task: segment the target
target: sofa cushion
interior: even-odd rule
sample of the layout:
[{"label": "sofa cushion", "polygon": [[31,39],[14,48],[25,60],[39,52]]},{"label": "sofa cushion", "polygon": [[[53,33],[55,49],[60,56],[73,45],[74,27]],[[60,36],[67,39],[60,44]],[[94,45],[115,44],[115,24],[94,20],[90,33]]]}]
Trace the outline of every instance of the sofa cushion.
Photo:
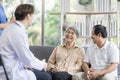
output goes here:
[{"label": "sofa cushion", "polygon": [[52,52],[54,48],[53,46],[30,46],[31,53],[32,51],[34,55],[41,60],[42,59],[46,59],[46,62],[48,60],[50,55]]}]

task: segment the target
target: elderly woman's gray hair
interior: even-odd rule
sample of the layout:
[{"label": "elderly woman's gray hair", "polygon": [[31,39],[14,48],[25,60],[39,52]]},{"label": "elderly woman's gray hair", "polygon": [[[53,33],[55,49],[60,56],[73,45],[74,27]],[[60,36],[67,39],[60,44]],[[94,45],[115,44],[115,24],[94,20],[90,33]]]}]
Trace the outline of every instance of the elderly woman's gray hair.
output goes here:
[{"label": "elderly woman's gray hair", "polygon": [[74,30],[74,33],[75,31],[77,38],[79,36],[79,32],[77,28],[77,26],[73,25],[71,25],[67,27],[66,31],[68,31],[70,29]]}]

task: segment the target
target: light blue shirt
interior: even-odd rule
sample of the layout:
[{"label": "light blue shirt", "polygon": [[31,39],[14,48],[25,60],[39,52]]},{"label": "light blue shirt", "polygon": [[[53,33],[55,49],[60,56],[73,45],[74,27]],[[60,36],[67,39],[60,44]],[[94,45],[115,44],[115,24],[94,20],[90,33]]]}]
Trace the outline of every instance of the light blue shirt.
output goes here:
[{"label": "light blue shirt", "polygon": [[[7,18],[3,7],[2,6],[1,4],[0,7],[0,25],[2,23],[6,23],[7,22]],[[0,29],[0,36],[1,36],[3,29]]]},{"label": "light blue shirt", "polygon": [[28,43],[28,37],[26,33],[26,31],[24,26],[21,22],[15,21],[17,22],[13,23],[5,28],[1,37],[0,42],[0,54],[2,54],[2,57],[4,61],[4,63],[8,73],[9,73],[10,80],[36,80],[36,77],[32,71],[24,69],[25,66],[27,66],[35,69],[42,70],[44,66],[44,62],[39,60],[39,59],[35,57],[31,51],[30,51]]}]

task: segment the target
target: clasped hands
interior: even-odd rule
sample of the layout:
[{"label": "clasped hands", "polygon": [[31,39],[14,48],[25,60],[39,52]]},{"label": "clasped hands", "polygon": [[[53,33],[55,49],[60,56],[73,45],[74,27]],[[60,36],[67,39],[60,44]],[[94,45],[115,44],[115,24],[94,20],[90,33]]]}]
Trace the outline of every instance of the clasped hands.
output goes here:
[{"label": "clasped hands", "polygon": [[84,74],[84,78],[85,77],[89,80],[93,80],[100,76],[100,75],[99,71],[94,70],[96,69],[91,68]]},{"label": "clasped hands", "polygon": [[64,67],[60,68],[55,67],[50,70],[53,72],[60,72],[67,71],[67,68]]}]

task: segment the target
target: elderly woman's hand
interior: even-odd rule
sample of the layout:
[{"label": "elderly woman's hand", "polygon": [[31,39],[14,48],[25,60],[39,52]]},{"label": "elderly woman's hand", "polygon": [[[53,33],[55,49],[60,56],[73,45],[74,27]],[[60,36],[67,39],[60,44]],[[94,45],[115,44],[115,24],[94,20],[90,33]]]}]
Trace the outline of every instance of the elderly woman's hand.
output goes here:
[{"label": "elderly woman's hand", "polygon": [[61,72],[66,71],[67,72],[68,71],[67,68],[63,67],[61,68],[59,68],[58,71]]}]

